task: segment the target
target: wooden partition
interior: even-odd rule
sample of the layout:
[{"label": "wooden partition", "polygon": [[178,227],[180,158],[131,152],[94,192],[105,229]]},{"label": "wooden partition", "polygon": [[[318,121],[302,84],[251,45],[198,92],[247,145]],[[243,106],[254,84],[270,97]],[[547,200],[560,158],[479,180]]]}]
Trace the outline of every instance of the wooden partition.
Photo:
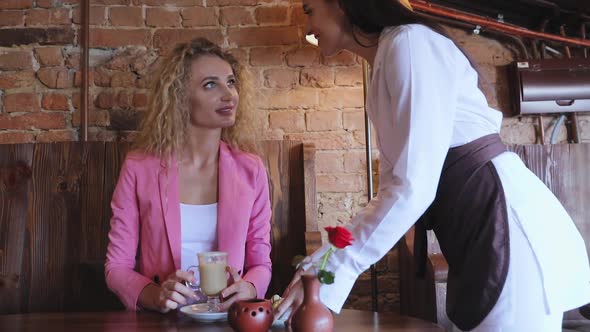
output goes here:
[{"label": "wooden partition", "polygon": [[[59,143],[0,145],[0,314],[24,312],[110,310],[122,307],[117,298],[107,290],[103,273],[111,213],[110,201],[124,157],[129,147],[128,143],[100,142],[62,142]],[[293,270],[289,263],[293,255],[306,253],[306,237],[313,237],[317,228],[316,211],[314,160],[314,147],[294,141],[268,141],[263,144],[263,157],[269,171],[270,191],[273,210],[272,244],[273,278],[268,294],[281,292],[290,280]],[[308,225],[316,225],[315,230]]]}]

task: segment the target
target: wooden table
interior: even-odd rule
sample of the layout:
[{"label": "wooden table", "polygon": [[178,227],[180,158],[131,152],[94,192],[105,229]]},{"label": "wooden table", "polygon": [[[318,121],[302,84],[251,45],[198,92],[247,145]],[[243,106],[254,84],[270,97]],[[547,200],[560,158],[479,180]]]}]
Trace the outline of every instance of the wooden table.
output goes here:
[{"label": "wooden table", "polygon": [[[209,323],[200,323],[179,313],[175,312],[164,315],[156,313],[144,312],[137,313],[133,312],[94,312],[92,313],[40,313],[9,315],[0,315],[0,331],[62,331],[67,332],[72,331],[114,331],[131,331],[135,332],[152,331],[185,331],[196,330],[204,332],[228,332],[232,331],[227,322]],[[376,313],[353,310],[343,310],[340,315],[335,315],[335,332],[347,332],[372,331],[386,332],[390,331],[403,332],[417,331],[435,332],[444,332],[443,328],[433,323],[392,313]],[[291,331],[282,326],[273,326],[271,331]]]}]

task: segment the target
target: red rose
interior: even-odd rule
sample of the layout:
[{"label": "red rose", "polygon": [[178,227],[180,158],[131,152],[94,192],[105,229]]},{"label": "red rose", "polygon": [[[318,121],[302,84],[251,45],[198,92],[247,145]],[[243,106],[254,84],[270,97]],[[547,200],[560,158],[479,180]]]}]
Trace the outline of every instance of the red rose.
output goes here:
[{"label": "red rose", "polygon": [[343,227],[339,226],[333,227],[329,226],[324,228],[327,231],[329,240],[331,244],[340,249],[344,248],[352,244],[353,238],[349,230]]}]

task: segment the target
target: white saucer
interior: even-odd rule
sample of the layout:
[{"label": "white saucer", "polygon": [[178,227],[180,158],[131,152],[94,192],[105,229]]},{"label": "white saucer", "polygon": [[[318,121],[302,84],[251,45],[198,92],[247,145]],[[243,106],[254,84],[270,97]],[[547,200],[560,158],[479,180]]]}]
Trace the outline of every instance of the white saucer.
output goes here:
[{"label": "white saucer", "polygon": [[180,312],[198,321],[204,322],[208,322],[227,321],[227,311],[223,312],[209,312],[207,303],[199,303],[201,304],[196,304],[184,306],[185,307],[180,308]]}]

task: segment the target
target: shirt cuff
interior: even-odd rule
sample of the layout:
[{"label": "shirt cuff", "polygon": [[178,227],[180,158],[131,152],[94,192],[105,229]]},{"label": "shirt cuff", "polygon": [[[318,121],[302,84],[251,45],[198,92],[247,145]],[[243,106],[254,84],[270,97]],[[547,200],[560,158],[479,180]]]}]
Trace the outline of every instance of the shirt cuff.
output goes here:
[{"label": "shirt cuff", "polygon": [[337,314],[340,312],[354,285],[358,276],[355,272],[350,270],[343,265],[342,265],[334,271],[335,278],[334,279],[334,283],[330,284],[322,284],[320,288],[320,300],[324,305]]}]

